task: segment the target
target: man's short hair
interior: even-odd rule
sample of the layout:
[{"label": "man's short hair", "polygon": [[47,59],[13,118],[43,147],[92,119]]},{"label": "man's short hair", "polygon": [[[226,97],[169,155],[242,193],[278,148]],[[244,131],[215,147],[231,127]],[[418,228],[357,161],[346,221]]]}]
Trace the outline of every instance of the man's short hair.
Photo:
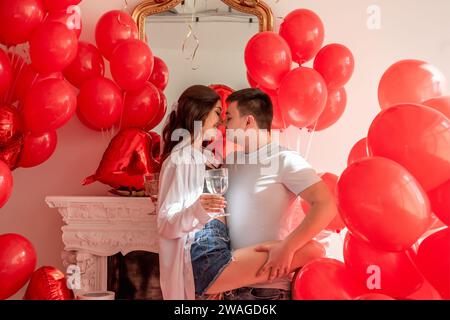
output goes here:
[{"label": "man's short hair", "polygon": [[241,116],[252,115],[255,119],[260,129],[265,129],[270,130],[273,118],[273,105],[270,97],[266,93],[259,89],[255,88],[249,88],[233,92],[226,100],[228,104],[237,101],[237,108]]}]

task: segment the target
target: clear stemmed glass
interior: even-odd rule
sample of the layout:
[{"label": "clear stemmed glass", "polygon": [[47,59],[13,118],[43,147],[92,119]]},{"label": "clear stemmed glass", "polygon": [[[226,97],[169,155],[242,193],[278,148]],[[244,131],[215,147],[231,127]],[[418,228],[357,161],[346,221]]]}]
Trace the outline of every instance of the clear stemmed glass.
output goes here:
[{"label": "clear stemmed glass", "polygon": [[152,173],[144,175],[144,183],[145,191],[146,195],[150,197],[152,201],[156,203],[158,196],[159,173]]},{"label": "clear stemmed glass", "polygon": [[[205,174],[205,178],[206,184],[208,191],[212,194],[221,195],[223,196],[226,192],[228,188],[228,170],[225,168],[221,168],[219,169],[215,169],[207,170]],[[209,214],[214,217],[229,216],[229,213],[222,212],[220,213]]]}]

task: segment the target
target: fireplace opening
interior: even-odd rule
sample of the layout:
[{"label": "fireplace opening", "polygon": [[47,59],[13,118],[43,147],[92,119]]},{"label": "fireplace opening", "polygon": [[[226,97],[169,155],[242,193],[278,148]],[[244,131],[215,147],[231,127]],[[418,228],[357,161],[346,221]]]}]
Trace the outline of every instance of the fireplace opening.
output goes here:
[{"label": "fireplace opening", "polygon": [[109,291],[115,292],[115,298],[125,300],[163,300],[159,279],[159,254],[145,251],[133,251],[124,256],[120,253],[109,257],[107,261],[108,275],[107,287]]}]

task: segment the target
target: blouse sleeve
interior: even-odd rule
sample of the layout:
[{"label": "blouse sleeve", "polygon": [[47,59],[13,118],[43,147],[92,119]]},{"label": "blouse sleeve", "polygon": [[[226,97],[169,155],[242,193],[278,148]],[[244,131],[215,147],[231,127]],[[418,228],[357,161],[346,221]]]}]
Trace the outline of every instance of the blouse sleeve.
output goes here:
[{"label": "blouse sleeve", "polygon": [[157,221],[159,234],[163,237],[170,239],[174,239],[179,238],[196,229],[201,227],[208,222],[211,218],[201,205],[199,199],[191,199],[199,195],[193,190],[187,190],[187,179],[194,178],[192,174],[198,174],[197,168],[193,168],[187,164],[179,164],[175,165],[170,163],[161,171],[158,201],[158,217]]}]

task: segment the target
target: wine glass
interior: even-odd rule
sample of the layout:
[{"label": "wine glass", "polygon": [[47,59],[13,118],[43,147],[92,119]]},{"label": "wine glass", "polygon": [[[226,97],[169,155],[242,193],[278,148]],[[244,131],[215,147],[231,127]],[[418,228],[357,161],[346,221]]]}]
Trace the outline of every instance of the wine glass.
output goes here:
[{"label": "wine glass", "polygon": [[145,191],[146,195],[150,197],[153,202],[156,202],[158,197],[158,193],[159,173],[152,173],[148,174],[144,174],[144,183]]},{"label": "wine glass", "polygon": [[[205,174],[205,178],[206,184],[208,191],[212,194],[222,195],[223,196],[226,192],[228,188],[228,170],[225,168],[221,168],[219,169],[215,169],[207,170]],[[209,213],[213,218],[218,217],[229,216],[229,213],[222,212],[220,213]]]}]

